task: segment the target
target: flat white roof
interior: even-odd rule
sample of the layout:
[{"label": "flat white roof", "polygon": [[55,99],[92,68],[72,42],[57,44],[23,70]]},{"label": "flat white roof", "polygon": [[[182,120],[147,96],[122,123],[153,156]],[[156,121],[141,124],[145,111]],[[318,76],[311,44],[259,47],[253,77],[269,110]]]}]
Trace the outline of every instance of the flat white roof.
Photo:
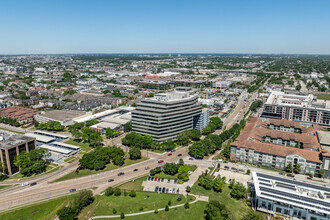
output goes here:
[{"label": "flat white roof", "polygon": [[74,121],[78,123],[85,122],[86,122],[90,120],[99,119],[97,118],[104,117],[104,116],[120,111],[118,110],[108,110],[101,112],[88,116],[80,118]]},{"label": "flat white roof", "polygon": [[27,133],[23,135],[30,137],[35,138],[37,139],[35,140],[42,142],[47,143],[56,139],[54,138],[42,135],[31,133]]},{"label": "flat white roof", "polygon": [[41,146],[39,147],[42,148],[46,149],[50,151],[56,152],[64,154],[69,154],[73,151],[57,147],[44,144]]},{"label": "flat white roof", "polygon": [[35,132],[42,134],[49,135],[60,138],[64,138],[65,139],[70,137],[68,136],[56,133],[49,132],[38,130],[37,130],[33,133],[37,133]]},{"label": "flat white roof", "polygon": [[79,146],[68,144],[60,142],[53,142],[52,144],[68,148],[76,150],[79,150],[81,148]]}]

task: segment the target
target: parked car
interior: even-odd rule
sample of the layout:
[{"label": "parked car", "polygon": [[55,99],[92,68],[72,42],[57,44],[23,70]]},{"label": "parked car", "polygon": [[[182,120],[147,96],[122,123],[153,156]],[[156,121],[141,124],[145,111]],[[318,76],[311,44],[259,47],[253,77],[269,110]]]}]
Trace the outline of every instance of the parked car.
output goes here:
[{"label": "parked car", "polygon": [[238,169],[234,167],[230,168],[233,170],[237,170]]},{"label": "parked car", "polygon": [[151,177],[151,181],[155,180],[154,179],[154,177]]},{"label": "parked car", "polygon": [[296,176],[292,174],[287,174],[288,177],[290,177],[294,178]]},{"label": "parked car", "polygon": [[229,179],[228,182],[231,183],[232,179]]},{"label": "parked car", "polygon": [[179,187],[176,192],[177,192],[178,195],[179,192]]},{"label": "parked car", "polygon": [[133,172],[137,172],[138,170],[139,169],[134,169]]},{"label": "parked car", "polygon": [[175,149],[172,149],[171,152],[175,152]]},{"label": "parked car", "polygon": [[168,178],[168,183],[170,183],[170,178]]},{"label": "parked car", "polygon": [[70,189],[69,192],[75,192],[77,190],[73,188],[74,189]]},{"label": "parked car", "polygon": [[166,192],[165,191],[165,187],[162,188],[162,193]]},{"label": "parked car", "polygon": [[168,193],[172,193],[172,189],[170,188],[168,191]]},{"label": "parked car", "polygon": [[179,157],[183,155],[182,154],[178,154]]},{"label": "parked car", "polygon": [[164,182],[164,178],[163,179],[162,177],[161,182]]},{"label": "parked car", "polygon": [[150,167],[145,167],[145,171],[146,170],[150,169]]},{"label": "parked car", "polygon": [[158,162],[159,164],[164,162],[164,160],[159,160]]},{"label": "parked car", "polygon": [[113,182],[115,180],[113,179],[108,179],[108,182]]},{"label": "parked car", "polygon": [[116,175],[120,176],[124,175],[124,172],[121,172]]},{"label": "parked car", "polygon": [[280,171],[279,175],[285,175],[285,173],[281,173]]},{"label": "parked car", "polygon": [[162,181],[161,180],[161,178],[158,178],[158,182]]},{"label": "parked car", "polygon": [[194,159],[190,157],[189,160],[193,160]]},{"label": "parked car", "polygon": [[150,181],[151,177],[149,175],[148,180],[149,181]]},{"label": "parked car", "polygon": [[30,185],[28,184],[30,183],[26,182],[20,185],[23,187]]},{"label": "parked car", "polygon": [[223,161],[223,163],[228,163],[228,161]]},{"label": "parked car", "polygon": [[225,169],[229,169],[229,166],[224,166]]},{"label": "parked car", "polygon": [[167,189],[166,187],[166,193],[170,192],[169,191],[168,187]]},{"label": "parked car", "polygon": [[177,182],[177,179],[174,179],[174,184],[178,183]]},{"label": "parked car", "polygon": [[168,156],[171,156],[172,154],[173,153],[169,153]]},{"label": "parked car", "polygon": [[157,181],[157,177],[155,177],[154,180]]},{"label": "parked car", "polygon": [[156,186],[155,188],[155,192],[158,192],[158,188],[160,187]]},{"label": "parked car", "polygon": [[175,188],[173,188],[172,191],[172,193],[175,193]]},{"label": "parked car", "polygon": [[239,169],[240,172],[245,172],[245,170],[243,169]]}]

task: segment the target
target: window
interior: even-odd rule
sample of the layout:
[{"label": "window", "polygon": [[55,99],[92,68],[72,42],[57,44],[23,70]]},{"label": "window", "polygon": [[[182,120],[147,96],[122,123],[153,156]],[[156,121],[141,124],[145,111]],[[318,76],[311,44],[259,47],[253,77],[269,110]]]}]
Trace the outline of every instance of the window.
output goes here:
[{"label": "window", "polygon": [[276,212],[281,213],[282,211],[282,209],[278,207],[276,207]]}]

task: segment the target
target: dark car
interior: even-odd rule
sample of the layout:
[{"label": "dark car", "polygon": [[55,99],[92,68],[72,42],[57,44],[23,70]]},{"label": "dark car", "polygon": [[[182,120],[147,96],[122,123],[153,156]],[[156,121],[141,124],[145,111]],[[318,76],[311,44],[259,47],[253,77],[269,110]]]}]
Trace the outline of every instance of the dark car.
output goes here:
[{"label": "dark car", "polygon": [[238,170],[241,172],[245,172],[245,170],[241,169]]},{"label": "dark car", "polygon": [[178,154],[179,157],[183,155],[182,154]]},{"label": "dark car", "polygon": [[154,179],[154,177],[151,177],[151,181],[155,180]]},{"label": "dark car", "polygon": [[161,178],[158,178],[158,182],[162,181],[161,180]]},{"label": "dark car", "polygon": [[158,188],[160,187],[156,186],[155,188],[155,192],[158,192]]},{"label": "dark car", "polygon": [[228,163],[228,161],[223,161],[223,163]]},{"label": "dark car", "polygon": [[169,189],[167,187],[166,189],[166,193],[168,193]]},{"label": "dark car", "polygon": [[75,192],[77,190],[75,189],[70,189],[69,192]]},{"label": "dark car", "polygon": [[194,159],[190,157],[189,160],[193,160]]},{"label": "dark car", "polygon": [[294,178],[296,176],[292,174],[287,174],[288,177],[290,177]]},{"label": "dark car", "polygon": [[229,166],[224,166],[225,169],[229,169]]},{"label": "dark car", "polygon": [[162,193],[166,192],[165,191],[165,187],[162,188]]},{"label": "dark car", "polygon": [[175,193],[175,188],[173,188],[172,191],[172,193]]},{"label": "dark car", "polygon": [[113,182],[115,180],[113,179],[108,179],[108,182]]},{"label": "dark car", "polygon": [[132,170],[135,172],[139,170],[137,169]]},{"label": "dark car", "polygon": [[163,179],[162,177],[161,182],[164,182],[164,178]]},{"label": "dark car", "polygon": [[178,195],[179,191],[179,187],[176,192]]},{"label": "dark car", "polygon": [[35,182],[31,183],[30,186],[33,186],[38,184]]},{"label": "dark car", "polygon": [[149,181],[150,181],[151,177],[149,175],[148,180]]},{"label": "dark car", "polygon": [[170,177],[168,180],[168,183],[170,183]]},{"label": "dark car", "polygon": [[117,174],[119,176],[124,175],[124,172],[121,172]]},{"label": "dark car", "polygon": [[162,187],[159,187],[159,192],[163,191],[162,190]]},{"label": "dark car", "polygon": [[230,168],[233,170],[237,170],[238,169],[234,167]]},{"label": "dark car", "polygon": [[285,175],[285,173],[279,173],[279,175]]},{"label": "dark car", "polygon": [[174,179],[174,184],[178,183],[177,182],[177,179]]}]

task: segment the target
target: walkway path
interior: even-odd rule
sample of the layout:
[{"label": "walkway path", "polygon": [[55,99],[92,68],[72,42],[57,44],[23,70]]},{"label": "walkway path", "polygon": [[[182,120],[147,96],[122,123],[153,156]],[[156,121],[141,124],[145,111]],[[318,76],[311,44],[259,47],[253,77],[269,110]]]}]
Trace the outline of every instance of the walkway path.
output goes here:
[{"label": "walkway path", "polygon": [[[190,204],[197,203],[195,202],[202,201],[208,201],[208,197],[203,196],[200,199],[198,195],[190,194],[188,194],[195,197],[195,200],[189,203]],[[120,215],[112,215],[108,216],[95,216],[88,219],[90,220],[96,219],[113,218],[120,218]],[[125,214],[125,218],[127,216],[134,216],[141,215],[145,214],[154,213],[155,210],[148,210],[150,211],[139,212],[137,213]],[[185,203],[177,205],[171,206],[168,208],[171,209],[184,206],[184,204]],[[162,211],[166,209],[164,208],[159,208],[158,211]]]}]

